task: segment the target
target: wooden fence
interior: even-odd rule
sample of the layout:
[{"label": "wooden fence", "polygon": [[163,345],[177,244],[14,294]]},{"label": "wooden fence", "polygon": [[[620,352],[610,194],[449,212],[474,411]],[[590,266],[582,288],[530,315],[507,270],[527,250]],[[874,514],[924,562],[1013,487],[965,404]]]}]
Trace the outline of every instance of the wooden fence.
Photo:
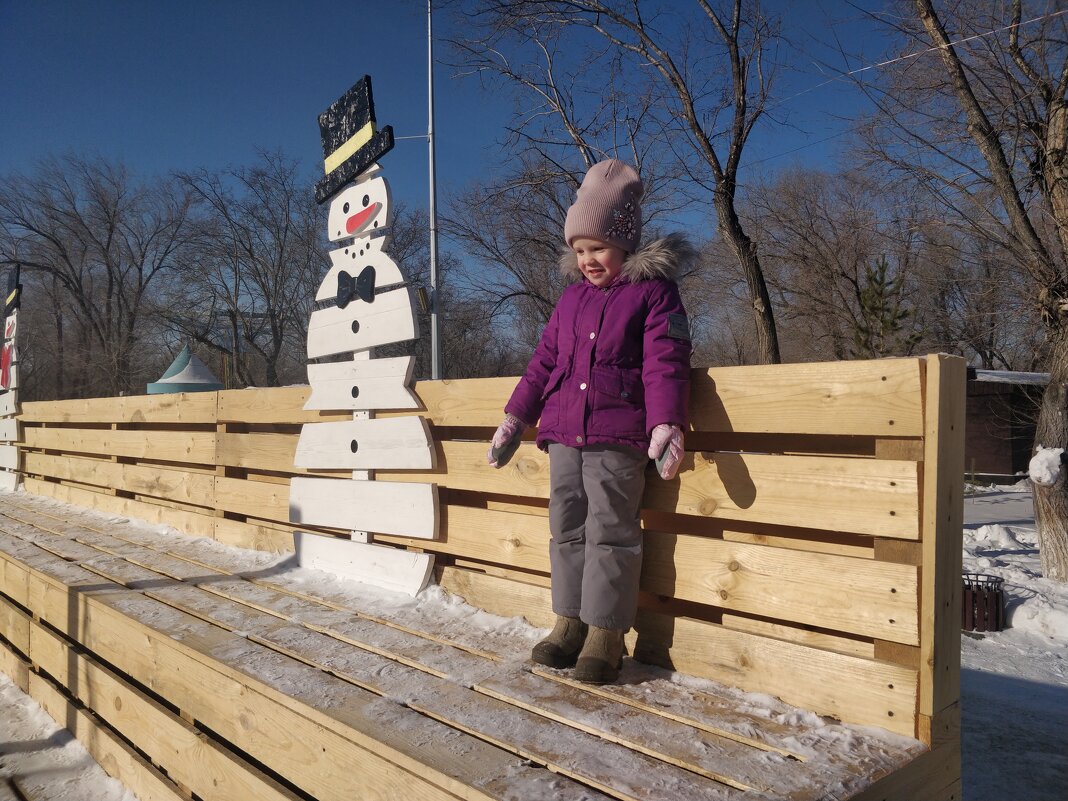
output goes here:
[{"label": "wooden fence", "polygon": [[[628,643],[638,658],[755,691],[849,722],[875,725],[938,745],[959,721],[959,616],[964,364],[951,356],[876,361],[694,370],[688,454],[677,481],[649,480],[642,519],[647,532],[639,621]],[[288,491],[290,477],[310,473],[292,466],[300,426],[306,422],[351,419],[351,415],[303,411],[307,387],[24,404],[20,463],[27,491],[80,505],[172,525],[188,533],[243,547],[282,551],[292,549]],[[378,481],[415,480],[439,484],[440,538],[432,541],[376,536],[376,541],[437,554],[438,580],[476,605],[544,625],[550,620],[547,509],[547,457],[527,441],[507,467],[497,472],[484,464],[487,445],[515,378],[422,382],[415,386],[438,451],[435,471],[375,471]]]}]

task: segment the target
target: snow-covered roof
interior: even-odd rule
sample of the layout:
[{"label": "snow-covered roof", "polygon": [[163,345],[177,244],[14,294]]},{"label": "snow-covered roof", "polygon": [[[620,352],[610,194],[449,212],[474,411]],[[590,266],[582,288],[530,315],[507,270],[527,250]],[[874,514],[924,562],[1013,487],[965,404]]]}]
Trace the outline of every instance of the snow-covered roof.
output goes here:
[{"label": "snow-covered roof", "polygon": [[986,370],[970,368],[968,372],[968,379],[976,381],[1025,385],[1043,386],[1049,383],[1049,373],[1000,370]]}]

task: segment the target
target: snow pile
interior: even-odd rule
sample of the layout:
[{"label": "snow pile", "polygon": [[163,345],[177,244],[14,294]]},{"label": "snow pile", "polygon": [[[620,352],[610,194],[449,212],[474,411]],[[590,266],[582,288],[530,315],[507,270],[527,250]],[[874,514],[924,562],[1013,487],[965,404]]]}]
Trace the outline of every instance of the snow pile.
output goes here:
[{"label": "snow pile", "polygon": [[[963,570],[1001,577],[1006,599],[1007,629],[985,634],[966,632],[962,639],[961,691],[964,798],[1033,801],[1068,797],[1068,755],[1063,744],[1068,741],[1068,584],[1054,582],[1042,576],[1030,483],[1026,481],[1015,487],[991,487],[965,500]],[[1040,455],[1047,468],[1054,457],[1047,448]],[[1060,470],[1059,452],[1055,455],[1056,469]]]},{"label": "snow pile", "polygon": [[1062,459],[1064,452],[1064,448],[1045,448],[1039,444],[1038,451],[1029,464],[1029,474],[1031,481],[1040,486],[1051,487],[1063,476],[1063,464]]},{"label": "snow pile", "polygon": [[53,801],[137,801],[136,797],[115,780],[108,777],[80,743],[56,723],[39,705],[26,695],[4,674],[0,672],[0,749],[0,786],[12,778],[17,778],[20,786],[30,798]]},{"label": "snow pile", "polygon": [[[963,571],[1000,577],[1005,583],[1007,629],[1002,635],[1009,640],[1022,640],[1034,636],[1046,642],[1068,647],[1068,585],[1046,579],[1042,576],[1037,533],[1034,524],[1029,521],[1028,525],[988,524],[964,531]],[[1020,493],[1013,488],[1007,498],[1016,496],[1024,503],[1030,503],[1030,493]]]}]

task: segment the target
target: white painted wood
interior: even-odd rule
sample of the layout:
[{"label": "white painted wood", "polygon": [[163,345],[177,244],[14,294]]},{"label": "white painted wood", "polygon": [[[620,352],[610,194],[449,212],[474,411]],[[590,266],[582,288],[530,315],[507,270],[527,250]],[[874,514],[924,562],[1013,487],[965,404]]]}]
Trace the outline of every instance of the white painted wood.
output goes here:
[{"label": "white painted wood", "polygon": [[414,553],[387,546],[362,543],[299,531],[294,531],[294,541],[298,564],[302,567],[320,570],[345,578],[414,596],[428,584],[433,566],[433,555]]},{"label": "white painted wood", "polygon": [[[374,478],[372,470],[353,470],[351,476],[352,480],[357,480],[368,481]],[[349,533],[355,541],[362,542],[372,542],[372,537],[367,531],[359,530],[353,530]],[[353,356],[354,361],[359,362],[368,362],[373,359],[374,353],[373,349],[355,353]],[[373,412],[369,410],[353,411],[353,420],[356,421],[373,419]]]},{"label": "white painted wood", "polygon": [[415,415],[387,419],[304,424],[302,428],[294,459],[295,467],[325,469],[434,469],[435,455],[426,421]]},{"label": "white painted wood", "polygon": [[11,472],[4,470],[0,470],[0,490],[14,492],[18,487],[20,483],[20,474],[16,472]]},{"label": "white painted wood", "polygon": [[17,393],[12,391],[4,391],[0,393],[0,417],[5,416],[13,415],[17,413]]},{"label": "white painted wood", "polygon": [[18,429],[17,418],[13,417],[0,418],[0,442],[14,442],[18,440]]},{"label": "white painted wood", "polygon": [[[409,387],[414,366],[414,356],[400,357],[308,365],[308,378],[312,392],[303,409],[307,410],[328,409],[417,409],[422,405]],[[357,394],[353,398],[354,387]]]},{"label": "white painted wood", "polygon": [[[352,480],[367,481],[374,480],[373,470],[369,469],[353,469],[351,475]],[[363,412],[353,412],[353,421],[358,422],[371,419],[371,412],[363,411]],[[352,534],[358,534],[362,537],[366,536],[366,532],[360,531],[353,531]]]},{"label": "white painted wood", "polygon": [[[356,181],[338,194],[329,204],[328,219],[328,235],[331,242],[357,237],[365,237],[376,231],[390,227],[392,220],[391,190],[385,178],[379,175],[377,170],[368,170],[361,174]],[[348,221],[366,217],[365,222],[358,228],[350,230]],[[366,196],[367,204],[363,203]]]},{"label": "white painted wood", "polygon": [[336,300],[338,276],[342,270],[356,279],[367,266],[373,267],[375,271],[375,287],[386,287],[403,283],[408,280],[399,267],[382,249],[388,241],[388,237],[378,237],[371,239],[358,239],[350,247],[331,251],[329,254],[332,265],[320,285],[316,295],[316,301]]},{"label": "white painted wood", "polygon": [[[417,321],[408,287],[404,287],[376,296],[374,302],[369,304],[358,300],[352,302],[343,310],[335,306],[313,312],[309,321],[307,358],[316,358],[351,351],[358,351],[377,346],[414,339],[419,336]],[[358,322],[358,331],[353,332],[353,321]]]},{"label": "white painted wood", "polygon": [[[14,391],[18,389],[18,377],[19,369],[17,363],[12,363],[10,367],[9,377],[9,390]],[[13,362],[14,360],[14,354],[13,356]]]},{"label": "white painted wood", "polygon": [[436,539],[438,530],[438,492],[435,484],[383,481],[358,481],[296,476],[290,482],[290,522],[297,524],[343,528],[424,539]]},{"label": "white painted wood", "polygon": [[15,338],[17,331],[17,321],[18,311],[16,310],[5,319],[4,339],[11,339]]},{"label": "white painted wood", "polygon": [[0,445],[0,468],[4,468],[12,470],[18,470],[19,451],[17,447],[13,445]]}]

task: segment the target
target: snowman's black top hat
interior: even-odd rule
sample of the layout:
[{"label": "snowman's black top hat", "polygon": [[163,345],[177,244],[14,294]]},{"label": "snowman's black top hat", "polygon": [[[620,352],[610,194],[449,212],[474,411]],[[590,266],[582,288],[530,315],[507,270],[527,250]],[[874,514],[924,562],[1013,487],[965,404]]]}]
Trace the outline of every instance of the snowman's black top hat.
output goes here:
[{"label": "snowman's black top hat", "polygon": [[321,204],[325,202],[346,184],[363,172],[382,156],[393,148],[394,142],[392,127],[387,125],[379,132],[376,128],[370,76],[365,75],[318,117],[327,175],[316,184],[316,201]]}]

